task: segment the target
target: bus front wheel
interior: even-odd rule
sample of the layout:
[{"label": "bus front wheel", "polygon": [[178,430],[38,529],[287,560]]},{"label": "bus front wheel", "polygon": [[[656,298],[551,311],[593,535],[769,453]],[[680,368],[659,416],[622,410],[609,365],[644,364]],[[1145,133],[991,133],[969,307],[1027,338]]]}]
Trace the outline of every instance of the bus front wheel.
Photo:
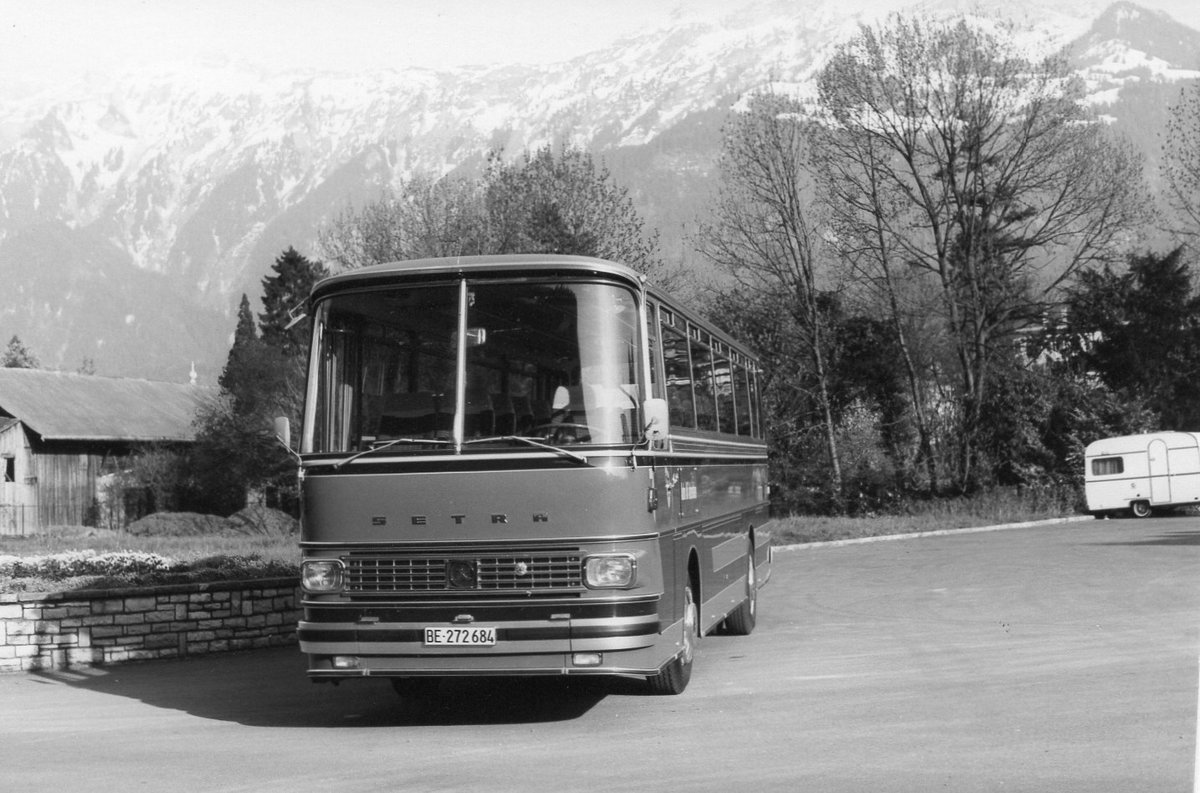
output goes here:
[{"label": "bus front wheel", "polygon": [[1148,501],[1136,501],[1131,503],[1130,507],[1130,511],[1133,516],[1137,518],[1146,518],[1151,516],[1152,510]]},{"label": "bus front wheel", "polygon": [[684,602],[682,646],[678,654],[656,674],[648,678],[649,687],[653,693],[675,695],[682,693],[690,681],[698,632],[699,618],[691,584],[685,586],[683,593]]}]

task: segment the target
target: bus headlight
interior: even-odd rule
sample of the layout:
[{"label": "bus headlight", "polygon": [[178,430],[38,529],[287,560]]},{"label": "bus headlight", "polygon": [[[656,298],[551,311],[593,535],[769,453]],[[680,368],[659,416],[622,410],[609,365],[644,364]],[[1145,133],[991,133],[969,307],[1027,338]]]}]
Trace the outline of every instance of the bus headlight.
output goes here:
[{"label": "bus headlight", "polygon": [[636,560],[632,555],[626,554],[603,555],[589,556],[585,562],[585,582],[588,587],[596,589],[611,588],[630,588],[636,580]]},{"label": "bus headlight", "polygon": [[316,593],[338,592],[342,588],[344,567],[341,561],[336,559],[315,559],[304,561],[301,568],[301,584],[306,591]]}]

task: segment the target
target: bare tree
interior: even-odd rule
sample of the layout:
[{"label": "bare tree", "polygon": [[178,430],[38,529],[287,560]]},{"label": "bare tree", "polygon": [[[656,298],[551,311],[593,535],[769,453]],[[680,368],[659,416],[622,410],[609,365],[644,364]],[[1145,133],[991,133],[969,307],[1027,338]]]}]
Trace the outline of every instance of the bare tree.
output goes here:
[{"label": "bare tree", "polygon": [[344,269],[402,259],[496,253],[558,253],[596,256],[622,262],[662,280],[669,275],[657,255],[657,236],[647,234],[626,190],[613,182],[607,169],[582,150],[564,146],[556,152],[547,146],[510,163],[504,162],[500,152],[491,152],[482,176],[436,178],[426,174],[415,175],[360,209],[347,209],[319,233],[319,244],[325,259]]},{"label": "bare tree", "polygon": [[326,260],[341,270],[400,260],[485,253],[488,249],[488,234],[480,184],[470,180],[450,178],[438,179],[428,174],[416,174],[383,193],[379,199],[358,209],[347,208],[319,232],[318,244]]},{"label": "bare tree", "polygon": [[497,252],[554,252],[586,254],[624,263],[646,274],[659,274],[662,266],[657,253],[657,234],[647,233],[626,189],[616,184],[606,166],[581,149],[563,146],[556,152],[548,145],[509,164],[504,163],[498,153],[492,155],[484,180],[487,190],[490,227],[495,235]]},{"label": "bare tree", "polygon": [[[939,296],[939,319],[955,353],[959,415],[956,480],[965,487],[975,478],[975,442],[994,358],[1041,315],[1058,286],[1076,270],[1121,255],[1146,205],[1139,158],[1082,109],[1080,88],[1063,58],[1030,59],[1003,30],[993,33],[965,23],[936,23],[895,16],[878,29],[863,27],[854,39],[840,48],[819,77],[819,96],[828,131],[821,161],[840,236],[860,267],[871,270],[883,292],[893,298],[901,281],[929,276]],[[923,402],[914,385],[914,404]]]},{"label": "bare tree", "polygon": [[1200,82],[1195,82],[1181,90],[1179,101],[1171,106],[1163,147],[1163,159],[1161,170],[1168,188],[1168,200],[1183,221],[1176,230],[1194,243],[1200,242]]},{"label": "bare tree", "polygon": [[820,304],[823,242],[814,218],[809,142],[809,127],[796,100],[770,92],[750,96],[747,111],[733,114],[724,131],[720,163],[721,180],[712,222],[702,230],[701,251],[743,285],[755,291],[781,294],[799,332],[802,348],[806,351],[816,385],[815,401],[821,414],[834,497],[841,501],[843,485],[835,421],[830,398],[826,330]]},{"label": "bare tree", "polygon": [[878,140],[868,136],[854,137],[823,129],[817,140],[816,168],[822,180],[822,194],[827,206],[835,244],[859,299],[866,303],[867,311],[887,322],[896,343],[909,393],[909,404],[918,441],[916,464],[923,468],[931,493],[940,490],[940,469],[935,449],[934,406],[936,401],[931,391],[936,365],[932,350],[938,333],[927,320],[933,313],[931,295],[937,292],[936,283],[908,265],[891,229],[891,222],[901,215],[907,199],[892,183],[876,178],[889,156]]}]

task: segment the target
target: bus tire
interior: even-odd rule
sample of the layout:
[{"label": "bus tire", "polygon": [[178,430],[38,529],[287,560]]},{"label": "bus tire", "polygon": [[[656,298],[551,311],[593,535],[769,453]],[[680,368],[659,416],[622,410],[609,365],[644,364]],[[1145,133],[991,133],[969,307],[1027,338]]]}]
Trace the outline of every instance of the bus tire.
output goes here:
[{"label": "bus tire", "polygon": [[698,608],[693,595],[692,587],[689,583],[684,589],[684,603],[682,647],[679,653],[672,659],[656,674],[647,679],[651,692],[658,695],[679,695],[686,689],[691,677],[699,623]]},{"label": "bus tire", "polygon": [[1151,516],[1152,510],[1148,501],[1141,500],[1139,501],[1135,501],[1130,504],[1130,511],[1134,518],[1147,518]]},{"label": "bus tire", "polygon": [[740,605],[726,617],[725,624],[726,632],[731,635],[745,636],[751,634],[756,625],[757,597],[757,589],[756,570],[754,562],[754,545],[752,540],[749,545],[746,579],[746,596]]}]

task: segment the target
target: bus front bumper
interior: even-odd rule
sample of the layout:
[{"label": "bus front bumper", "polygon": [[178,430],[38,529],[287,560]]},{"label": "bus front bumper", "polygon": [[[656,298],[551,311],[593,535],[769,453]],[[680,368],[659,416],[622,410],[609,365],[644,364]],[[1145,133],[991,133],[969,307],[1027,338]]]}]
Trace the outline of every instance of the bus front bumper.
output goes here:
[{"label": "bus front bumper", "polygon": [[603,615],[592,612],[581,615],[567,611],[525,614],[530,619],[503,619],[503,608],[474,609],[470,624],[474,628],[495,628],[494,644],[483,646],[432,646],[426,642],[426,629],[451,627],[460,623],[423,619],[402,609],[356,609],[329,607],[308,607],[298,629],[300,649],[309,656],[308,675],[315,680],[332,680],[365,677],[576,675],[647,676],[655,673],[678,652],[679,625],[661,626],[655,600],[642,603],[610,604]]}]

